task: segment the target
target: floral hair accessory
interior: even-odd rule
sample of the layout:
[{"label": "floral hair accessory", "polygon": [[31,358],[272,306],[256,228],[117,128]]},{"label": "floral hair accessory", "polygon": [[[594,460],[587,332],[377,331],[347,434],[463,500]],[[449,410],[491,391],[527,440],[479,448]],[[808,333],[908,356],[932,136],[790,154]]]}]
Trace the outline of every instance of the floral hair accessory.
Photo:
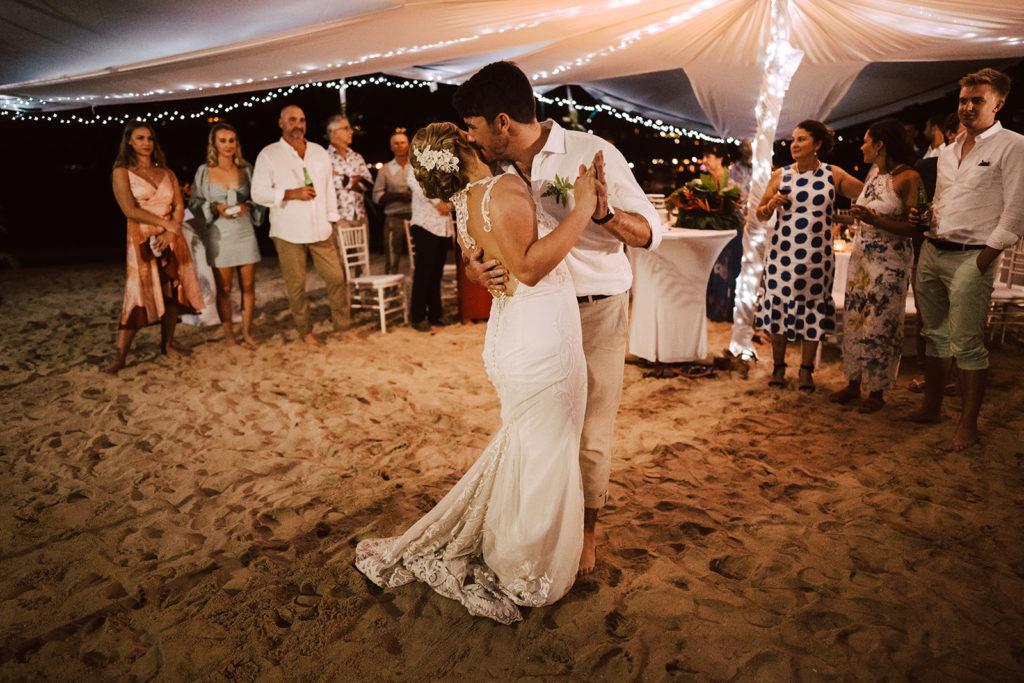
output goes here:
[{"label": "floral hair accessory", "polygon": [[433,149],[428,147],[415,151],[415,156],[421,167],[428,171],[432,171],[437,170],[445,172],[456,172],[459,168],[459,160],[452,152],[442,149]]}]

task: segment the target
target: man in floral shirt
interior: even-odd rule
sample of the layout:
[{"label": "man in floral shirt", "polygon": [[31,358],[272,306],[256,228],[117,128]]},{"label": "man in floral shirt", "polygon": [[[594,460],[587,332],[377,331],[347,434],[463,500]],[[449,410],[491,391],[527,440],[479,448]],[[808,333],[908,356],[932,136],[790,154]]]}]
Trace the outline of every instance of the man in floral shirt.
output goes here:
[{"label": "man in floral shirt", "polygon": [[[364,192],[372,187],[373,177],[362,156],[350,148],[353,136],[353,129],[348,119],[342,115],[338,114],[331,117],[327,123],[327,134],[330,144],[328,152],[332,167],[332,181],[336,192],[339,220],[335,223],[335,227],[350,227],[367,224],[367,217],[364,204]],[[338,239],[337,230],[334,237]]]}]

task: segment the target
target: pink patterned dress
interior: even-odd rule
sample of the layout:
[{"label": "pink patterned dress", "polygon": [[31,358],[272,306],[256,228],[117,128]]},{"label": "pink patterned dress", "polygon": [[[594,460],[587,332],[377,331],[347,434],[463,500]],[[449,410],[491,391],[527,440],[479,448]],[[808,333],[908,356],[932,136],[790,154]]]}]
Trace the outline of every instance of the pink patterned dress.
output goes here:
[{"label": "pink patterned dress", "polygon": [[[183,308],[182,312],[197,312],[203,309],[203,300],[190,250],[184,238],[178,234],[171,246],[156,257],[150,246],[149,239],[160,232],[161,228],[127,219],[127,268],[125,292],[119,327],[125,329],[138,329],[160,321],[165,311],[165,299],[175,299]],[[169,217],[173,209],[175,177],[167,171],[156,186],[129,169],[128,174],[132,195],[140,208],[160,216]]]}]

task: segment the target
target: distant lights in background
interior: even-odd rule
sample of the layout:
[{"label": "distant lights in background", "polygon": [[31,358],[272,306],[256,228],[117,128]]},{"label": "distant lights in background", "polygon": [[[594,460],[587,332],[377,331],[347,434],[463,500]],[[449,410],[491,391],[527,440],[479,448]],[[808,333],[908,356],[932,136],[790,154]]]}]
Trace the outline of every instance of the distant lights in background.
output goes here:
[{"label": "distant lights in background", "polygon": [[[20,111],[0,110],[0,116],[16,121],[23,121],[89,125],[124,124],[131,120],[158,123],[203,119],[209,122],[217,121],[224,115],[243,108],[249,108],[275,100],[309,88],[328,88],[346,92],[353,88],[368,86],[383,86],[399,89],[426,88],[435,92],[438,84],[434,81],[408,79],[398,80],[382,76],[376,76],[357,79],[342,79],[335,81],[320,81],[283,87],[262,94],[254,95],[245,100],[227,104],[206,105],[198,111],[185,112],[175,109],[139,114],[77,114],[63,115],[59,113],[35,114]],[[700,145],[701,141],[721,143],[739,144],[739,140],[731,138],[722,139],[698,131],[681,128],[639,115],[626,112],[605,104],[587,105],[572,102],[572,106],[577,110],[608,115],[631,124],[656,131],[661,138],[674,138],[677,145],[682,137],[693,138],[695,145]],[[571,106],[569,100],[536,94],[538,101],[546,104],[567,107]]]}]

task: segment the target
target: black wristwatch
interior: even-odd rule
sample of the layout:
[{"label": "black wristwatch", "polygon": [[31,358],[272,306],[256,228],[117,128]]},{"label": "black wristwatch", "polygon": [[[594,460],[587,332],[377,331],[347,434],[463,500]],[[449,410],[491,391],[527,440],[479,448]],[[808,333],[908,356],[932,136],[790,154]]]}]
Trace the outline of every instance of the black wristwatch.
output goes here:
[{"label": "black wristwatch", "polygon": [[603,218],[593,218],[591,219],[593,223],[600,225],[604,224],[611,220],[615,215],[610,206],[607,213]]}]

